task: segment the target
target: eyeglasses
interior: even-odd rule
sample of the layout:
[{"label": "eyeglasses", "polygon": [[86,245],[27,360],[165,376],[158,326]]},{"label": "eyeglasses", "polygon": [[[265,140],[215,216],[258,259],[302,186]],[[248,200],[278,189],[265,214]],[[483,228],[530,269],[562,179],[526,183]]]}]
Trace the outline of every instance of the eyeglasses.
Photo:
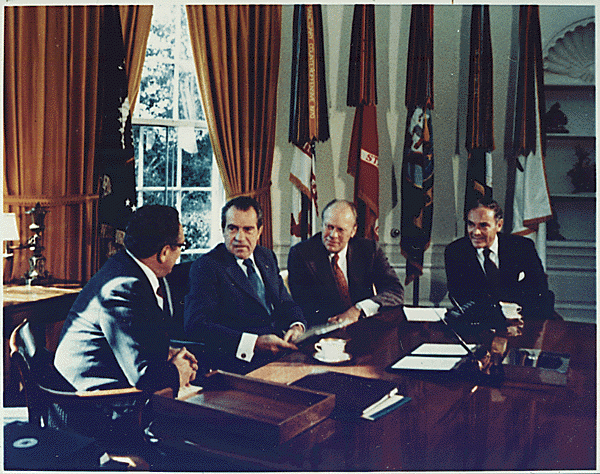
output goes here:
[{"label": "eyeglasses", "polygon": [[185,251],[186,249],[190,248],[191,245],[190,244],[186,239],[183,243],[175,243],[169,244],[170,246],[175,247],[180,247],[181,249],[181,251]]}]

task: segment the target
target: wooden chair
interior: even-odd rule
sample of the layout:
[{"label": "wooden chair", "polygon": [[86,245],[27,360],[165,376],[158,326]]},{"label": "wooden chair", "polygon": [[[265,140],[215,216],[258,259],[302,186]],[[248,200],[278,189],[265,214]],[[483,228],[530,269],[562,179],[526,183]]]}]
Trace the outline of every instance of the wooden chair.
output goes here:
[{"label": "wooden chair", "polygon": [[[9,344],[11,361],[19,370],[27,405],[29,422],[40,427],[51,427],[73,432],[97,439],[108,450],[115,447],[121,452],[123,447],[118,440],[133,433],[139,440],[143,440],[142,425],[142,412],[149,395],[135,388],[131,388],[77,392],[58,371],[54,365],[54,353],[46,348],[45,326],[24,320],[11,334]],[[121,426],[113,425],[112,414],[115,406],[128,412],[128,423],[122,423],[131,433],[122,433]]]}]

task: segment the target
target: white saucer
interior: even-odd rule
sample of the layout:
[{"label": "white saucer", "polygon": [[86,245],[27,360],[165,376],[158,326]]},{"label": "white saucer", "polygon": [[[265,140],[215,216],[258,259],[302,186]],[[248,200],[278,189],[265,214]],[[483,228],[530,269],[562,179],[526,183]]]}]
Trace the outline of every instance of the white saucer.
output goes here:
[{"label": "white saucer", "polygon": [[321,352],[317,351],[313,356],[315,359],[323,363],[336,364],[348,361],[352,358],[351,354],[344,352],[338,357],[334,358],[325,358]]}]

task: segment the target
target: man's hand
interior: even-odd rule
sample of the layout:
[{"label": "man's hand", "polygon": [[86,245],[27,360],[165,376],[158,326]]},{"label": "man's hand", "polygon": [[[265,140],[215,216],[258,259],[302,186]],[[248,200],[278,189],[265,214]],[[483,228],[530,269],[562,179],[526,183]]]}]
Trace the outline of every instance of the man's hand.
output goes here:
[{"label": "man's hand", "polygon": [[349,325],[355,323],[359,319],[361,312],[356,306],[352,306],[347,310],[343,313],[339,314],[328,319],[328,323],[342,323],[345,325]]},{"label": "man's hand", "polygon": [[304,332],[304,328],[302,324],[295,324],[290,327],[290,328],[285,334],[283,338],[284,341],[294,343]]},{"label": "man's hand", "polygon": [[184,347],[180,349],[172,348],[169,349],[169,356],[168,361],[175,365],[179,373],[180,387],[188,386],[196,377],[196,373],[198,369],[198,364],[197,360],[193,354]]},{"label": "man's hand", "polygon": [[[276,354],[281,351],[285,349],[291,349],[296,350],[298,349],[296,345],[273,334],[263,335],[258,337],[255,344],[255,350],[262,352],[271,352],[272,354]],[[292,331],[292,328],[287,332]]]}]

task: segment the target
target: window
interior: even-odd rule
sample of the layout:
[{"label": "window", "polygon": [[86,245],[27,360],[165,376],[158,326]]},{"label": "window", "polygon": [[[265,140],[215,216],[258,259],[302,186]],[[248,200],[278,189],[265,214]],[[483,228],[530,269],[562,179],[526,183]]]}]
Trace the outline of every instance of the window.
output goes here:
[{"label": "window", "polygon": [[142,76],[139,97],[133,115],[133,138],[136,156],[136,183],[138,206],[146,204],[164,204],[178,208],[186,237],[191,246],[181,256],[182,261],[193,260],[220,241],[220,210],[224,201],[224,192],[208,135],[208,130],[202,108],[189,35],[185,6],[155,5]]}]

